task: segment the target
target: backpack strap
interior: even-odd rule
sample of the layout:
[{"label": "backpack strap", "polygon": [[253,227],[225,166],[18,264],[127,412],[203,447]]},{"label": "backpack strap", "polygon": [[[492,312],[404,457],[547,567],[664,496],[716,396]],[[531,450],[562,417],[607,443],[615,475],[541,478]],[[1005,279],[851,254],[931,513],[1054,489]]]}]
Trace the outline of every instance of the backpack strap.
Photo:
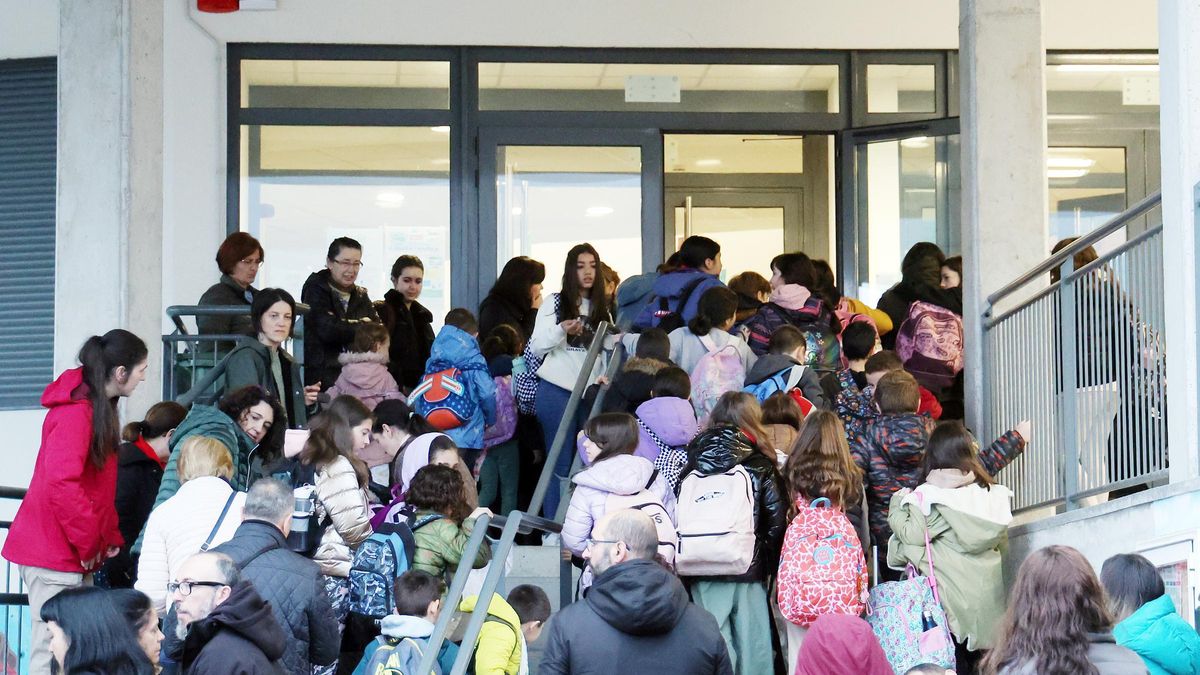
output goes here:
[{"label": "backpack strap", "polygon": [[643,489],[648,490],[652,487],[658,476],[659,471],[656,467],[652,472],[651,476],[646,484]]},{"label": "backpack strap", "polygon": [[785,383],[785,387],[783,390],[785,393],[797,388],[802,378],[806,368],[804,365],[796,365],[789,370],[789,374]]},{"label": "backpack strap", "polygon": [[[505,626],[514,633],[515,644],[511,654],[510,655],[510,662],[513,657],[518,656],[520,647],[520,637],[516,629],[508,622],[490,613],[487,613],[484,623],[492,622],[501,624]],[[478,641],[475,648],[478,649]]]},{"label": "backpack strap", "polygon": [[705,280],[705,275],[694,280],[682,289],[679,302],[675,310],[678,313],[682,316],[684,310],[691,297],[695,291]]},{"label": "backpack strap", "polygon": [[702,336],[698,336],[698,338],[701,343],[709,353],[714,353],[720,350],[719,349],[713,340],[707,335]]},{"label": "backpack strap", "polygon": [[415,531],[435,521],[443,518],[443,516],[439,514],[431,514],[419,519],[410,526],[410,530],[415,533]]},{"label": "backpack strap", "polygon": [[200,548],[200,552],[207,552],[215,536],[219,530],[232,504],[238,493],[237,491],[231,489],[231,492],[225,503],[223,508],[215,524]]}]

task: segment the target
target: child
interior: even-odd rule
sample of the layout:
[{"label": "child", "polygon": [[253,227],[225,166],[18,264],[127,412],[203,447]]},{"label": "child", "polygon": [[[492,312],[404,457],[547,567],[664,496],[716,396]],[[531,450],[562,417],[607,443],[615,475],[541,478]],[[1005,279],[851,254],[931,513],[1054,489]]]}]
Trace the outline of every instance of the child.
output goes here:
[{"label": "child", "polygon": [[[895,568],[912,564],[928,577],[932,555],[938,592],[956,643],[956,662],[959,673],[973,673],[983,651],[993,647],[1006,602],[1001,553],[1007,548],[1007,528],[1013,517],[1010,510],[1011,490],[996,484],[981,463],[976,439],[959,421],[939,424],[930,435],[920,469],[919,486],[914,490],[903,489],[892,496],[888,520],[893,533],[888,546],[888,566]],[[927,541],[932,554],[926,554]]]},{"label": "child", "polygon": [[621,370],[615,377],[603,401],[602,412],[621,412],[634,413],[640,405],[652,398],[651,394],[654,377],[659,371],[671,365],[670,358],[671,343],[666,332],[658,328],[653,328],[642,333],[637,340],[634,356],[626,361]]},{"label": "child", "polygon": [[805,417],[798,403],[790,396],[783,392],[775,392],[762,403],[762,420],[767,436],[765,440],[775,451],[778,464],[782,467],[792,448]]},{"label": "child", "polygon": [[652,388],[652,398],[638,406],[635,416],[639,429],[639,440],[635,455],[648,459],[666,481],[673,495],[677,491],[680,473],[687,459],[686,447],[697,434],[698,424],[693,406],[689,400],[691,389],[690,377],[683,369],[672,366],[660,370],[655,376]]},{"label": "child", "polygon": [[[470,537],[478,515],[489,511],[480,508],[470,513],[465,496],[462,478],[454,468],[431,463],[417,471],[406,496],[407,503],[415,512],[410,521],[416,545],[412,568],[441,577],[454,573]],[[473,568],[481,568],[489,562],[491,555],[490,546],[485,540],[473,562]]]},{"label": "child", "polygon": [[739,325],[755,314],[762,305],[769,301],[771,293],[771,287],[769,281],[761,275],[752,271],[746,271],[735,276],[728,281],[727,286],[737,295],[738,307],[735,318],[735,325]]},{"label": "child", "polygon": [[470,512],[479,507],[477,488],[471,473],[464,463],[454,442],[446,434],[436,431],[422,434],[408,443],[398,457],[397,472],[392,487],[393,496],[401,499],[410,491],[412,481],[419,470],[427,465],[434,464],[455,468],[463,482],[465,498]]},{"label": "child", "polygon": [[[409,570],[397,578],[394,583],[396,606],[395,614],[384,617],[381,622],[381,635],[369,644],[353,675],[373,675],[390,672],[415,673],[441,611],[443,594],[447,588],[443,580],[421,570]],[[459,646],[445,639],[438,654],[437,664],[442,673],[449,673],[457,656]]]},{"label": "child", "polygon": [[446,314],[445,325],[435,339],[422,382],[410,393],[411,403],[416,411],[421,414],[434,426],[445,431],[458,447],[468,468],[474,467],[483,447],[484,427],[496,423],[496,401],[495,386],[477,341],[478,324],[472,312],[458,307]]},{"label": "child", "polygon": [[[725,638],[736,673],[773,673],[773,653],[766,581],[777,569],[779,552],[787,522],[787,506],[781,478],[776,468],[774,451],[758,441],[766,436],[761,423],[761,409],[753,396],[744,392],[728,392],[720,398],[710,417],[709,424],[688,447],[689,460],[680,485],[677,519],[681,540],[686,541],[677,559],[681,576],[689,577],[693,601],[714,615]],[[707,560],[690,557],[689,550],[720,551],[725,558],[730,550],[750,564],[739,572],[715,565],[716,559]],[[727,537],[725,524],[704,520],[739,513],[753,513],[750,522],[738,522]],[[734,484],[748,475],[750,491],[720,490],[718,486]],[[691,574],[688,569],[724,570],[716,574]],[[742,533],[742,527],[748,525],[750,532]],[[752,533],[749,542],[743,537]]]},{"label": "child", "polygon": [[[795,326],[785,325],[775,330],[768,343],[768,353],[759,358],[747,375],[745,385],[747,390],[754,394],[760,402],[776,391],[783,391],[795,397],[806,399],[809,408],[829,408],[816,371],[804,364],[807,359],[807,344],[805,335]],[[805,403],[797,399],[804,413]]]},{"label": "child", "polygon": [[[892,371],[903,370],[903,365],[899,357],[894,351],[884,350],[871,355],[865,362],[864,373],[867,385],[861,388],[844,373],[839,373],[839,384],[841,388],[837,395],[835,407],[846,428],[848,438],[852,439],[862,434],[867,424],[878,416],[879,412],[874,402],[875,387],[882,377]],[[917,411],[936,420],[941,416],[941,407],[933,394],[918,384],[920,403]]]},{"label": "child", "polygon": [[[660,551],[670,563],[674,557],[674,529],[675,497],[664,479],[647,459],[634,455],[639,439],[639,429],[633,417],[626,413],[604,413],[590,419],[581,437],[584,463],[588,468],[572,477],[572,482],[577,486],[571,498],[561,532],[563,545],[574,555],[582,556],[595,523],[609,511],[618,508],[639,508],[655,519],[660,531]],[[621,499],[632,496],[636,499]]]},{"label": "child", "polygon": [[821,384],[828,401],[836,402],[837,396],[843,388],[848,388],[851,382],[860,390],[868,386],[866,374],[866,362],[871,355],[880,349],[879,337],[874,326],[865,322],[851,322],[841,334],[843,356],[846,360],[846,366],[835,373],[828,373],[822,377]]},{"label": "child", "polygon": [[[513,588],[507,601],[498,594],[493,595],[487,611],[488,619],[481,628],[474,652],[472,672],[499,675],[516,675],[529,672],[527,644],[538,638],[544,621],[550,617],[550,601],[543,590],[535,586],[523,585]],[[468,613],[474,611],[478,602],[478,596],[471,595],[463,598],[458,610]]]},{"label": "child", "polygon": [[383,400],[404,398],[397,383],[388,369],[390,339],[387,329],[379,323],[363,323],[356,328],[352,351],[339,355],[338,360],[342,367],[339,377],[327,393],[331,399],[343,394],[357,397],[372,411]]},{"label": "child", "polygon": [[[922,458],[935,423],[932,419],[917,412],[920,397],[916,380],[902,369],[885,374],[876,386],[874,398],[880,414],[867,425],[863,434],[850,439],[855,462],[866,474],[866,489],[872,546],[885,547],[891,534],[888,517],[892,496],[902,488],[913,488],[918,485]],[[1028,421],[1021,421],[1014,430],[1008,431],[987,448],[978,451],[980,462],[989,475],[994,475],[1025,450],[1030,427]],[[899,578],[894,574],[880,570],[891,578]]]},{"label": "child", "polygon": [[[689,373],[693,372],[701,357],[708,352],[731,346],[736,353],[744,372],[748,371],[757,359],[743,339],[728,332],[732,328],[737,307],[737,299],[734,293],[723,286],[716,286],[707,290],[700,296],[695,317],[686,326],[673,330],[669,335],[671,361]],[[711,343],[711,347],[704,344],[705,339]]]},{"label": "child", "polygon": [[[848,508],[860,506],[862,496],[862,473],[851,457],[842,425],[835,414],[829,411],[814,411],[804,422],[793,452],[789,455],[783,471],[793,516],[785,536],[779,569],[777,597],[781,613],[786,620],[789,670],[793,667],[807,628],[820,616],[826,614],[847,614],[856,616],[862,612],[868,589],[868,576],[864,554],[853,523],[846,514]],[[833,546],[822,552],[830,556],[813,566],[819,543],[834,542]],[[826,498],[830,502],[827,508],[812,508],[817,498]],[[813,567],[821,568],[820,577],[813,574]]]},{"label": "child", "polygon": [[520,474],[520,462],[518,442],[515,436],[518,421],[515,397],[512,388],[512,366],[514,358],[522,353],[524,342],[517,330],[508,324],[498,324],[481,346],[481,351],[488,362],[496,393],[496,423],[486,428],[484,435],[484,457],[479,473],[480,501],[491,509],[498,500],[499,512],[506,514],[517,508]]}]

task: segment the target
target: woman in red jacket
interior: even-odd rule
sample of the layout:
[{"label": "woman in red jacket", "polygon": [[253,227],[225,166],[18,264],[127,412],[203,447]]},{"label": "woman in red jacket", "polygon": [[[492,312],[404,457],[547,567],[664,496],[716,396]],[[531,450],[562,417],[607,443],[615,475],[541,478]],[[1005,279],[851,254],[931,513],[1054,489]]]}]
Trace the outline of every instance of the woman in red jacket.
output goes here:
[{"label": "woman in red jacket", "polygon": [[144,341],[128,331],[118,329],[87,339],[79,354],[80,367],[66,371],[45,389],[40,402],[48,409],[42,431],[42,440],[29,489],[14,519],[2,551],[3,557],[18,565],[28,594],[33,623],[31,673],[50,673],[50,633],[39,615],[44,602],[66,588],[90,583],[92,573],[120,550],[123,540],[119,530],[115,502],[119,424],[116,404],[120,397],[130,395],[145,378],[148,352]]}]

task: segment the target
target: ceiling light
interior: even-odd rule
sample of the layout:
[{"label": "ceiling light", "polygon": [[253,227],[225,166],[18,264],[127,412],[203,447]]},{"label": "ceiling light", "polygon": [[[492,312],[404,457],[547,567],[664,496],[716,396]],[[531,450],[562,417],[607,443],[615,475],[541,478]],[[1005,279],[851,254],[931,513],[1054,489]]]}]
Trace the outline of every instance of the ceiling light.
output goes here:
[{"label": "ceiling light", "polygon": [[1079,64],[1064,64],[1053,66],[1056,71],[1061,72],[1088,73],[1125,73],[1130,72],[1155,73],[1159,72],[1159,66],[1155,64],[1090,64],[1077,63]]},{"label": "ceiling light", "polygon": [[436,133],[446,134],[450,133],[450,126],[434,126],[429,129]]},{"label": "ceiling light", "polygon": [[517,206],[519,207],[512,207],[511,212],[511,214],[515,216],[519,216],[523,214],[523,210],[522,207]]},{"label": "ceiling light", "polygon": [[701,159],[695,160],[694,164],[698,167],[713,167],[718,166],[722,164],[722,160],[713,158],[709,158],[705,159]]},{"label": "ceiling light", "polygon": [[603,206],[593,206],[587,208],[585,213],[587,217],[603,217],[612,214],[615,210],[611,207]]},{"label": "ceiling light", "polygon": [[925,136],[919,136],[917,137],[907,138],[900,141],[900,146],[908,148],[925,148],[929,146],[929,138]]},{"label": "ceiling light", "polygon": [[440,166],[445,165],[451,164],[449,158],[436,158],[431,160],[431,164]]},{"label": "ceiling light", "polygon": [[375,202],[376,206],[382,208],[399,208],[402,204],[405,198],[403,193],[388,191],[377,194]]},{"label": "ceiling light", "polygon": [[1082,169],[1048,169],[1047,173],[1047,177],[1053,179],[1076,179],[1081,178],[1089,173],[1088,169],[1084,168]]},{"label": "ceiling light", "polygon": [[1051,169],[1089,169],[1093,167],[1095,163],[1094,159],[1079,157],[1067,157],[1062,156],[1058,157],[1047,157],[1047,167]]}]

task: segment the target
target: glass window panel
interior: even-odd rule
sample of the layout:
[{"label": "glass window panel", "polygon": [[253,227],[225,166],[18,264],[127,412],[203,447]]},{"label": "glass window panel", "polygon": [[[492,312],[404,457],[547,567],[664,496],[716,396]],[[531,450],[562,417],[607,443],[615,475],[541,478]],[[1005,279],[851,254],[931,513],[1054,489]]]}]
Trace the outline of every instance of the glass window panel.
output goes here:
[{"label": "glass window panel", "polygon": [[[1048,149],[1047,164],[1050,230],[1054,241],[1069,237],[1076,237],[1087,233],[1124,211],[1127,207],[1125,147],[1097,148],[1053,147]],[[1108,249],[1121,243],[1125,238],[1121,232],[1101,242],[1097,250]]]},{"label": "glass window panel", "polygon": [[1058,115],[1087,114],[1157,113],[1159,102],[1159,70],[1157,54],[1063,54],[1052,57],[1054,62],[1046,66],[1047,109],[1049,113]]},{"label": "glass window panel", "polygon": [[664,141],[665,173],[763,174],[803,174],[804,156],[803,152],[804,138],[798,136],[718,134],[665,134]]},{"label": "glass window panel", "polygon": [[868,113],[936,113],[936,97],[935,92],[936,70],[934,65],[908,65],[868,64],[866,69]]},{"label": "glass window panel", "polygon": [[[791,64],[693,64],[510,63],[479,63],[480,109],[485,110],[573,110],[715,112],[838,112],[839,96],[838,66],[834,64],[799,65]],[[633,76],[661,76],[678,78],[680,102],[635,103],[626,101],[627,78]]]},{"label": "glass window panel", "polygon": [[280,60],[242,60],[241,65],[241,107],[318,108],[449,109],[449,61]]},{"label": "glass window panel", "polygon": [[450,308],[449,205],[449,134],[429,127],[397,127],[243,126],[240,227],[261,240],[267,256],[256,283],[260,287],[282,287],[297,296],[309,274],[324,268],[327,243],[339,236],[350,236],[363,244],[363,267],[356,283],[367,288],[372,299],[381,299],[391,287],[390,266],[400,254],[415,254],[423,260],[426,271],[421,303],[430,309],[438,323]]},{"label": "glass window panel", "polygon": [[641,191],[641,149],[636,147],[501,146],[497,149],[497,263],[500,270],[510,257],[526,255],[544,262],[548,268],[544,285],[546,294],[560,290],[562,266],[569,248],[586,240],[597,249],[601,258],[624,279],[642,272]]},{"label": "glass window panel", "polygon": [[704,235],[720,243],[723,268],[721,278],[725,280],[745,270],[757,270],[761,272],[769,270],[771,260],[784,250],[784,209],[780,207],[692,207],[690,216],[691,220],[689,227],[686,207],[675,207],[675,250],[679,247],[688,235]]}]

